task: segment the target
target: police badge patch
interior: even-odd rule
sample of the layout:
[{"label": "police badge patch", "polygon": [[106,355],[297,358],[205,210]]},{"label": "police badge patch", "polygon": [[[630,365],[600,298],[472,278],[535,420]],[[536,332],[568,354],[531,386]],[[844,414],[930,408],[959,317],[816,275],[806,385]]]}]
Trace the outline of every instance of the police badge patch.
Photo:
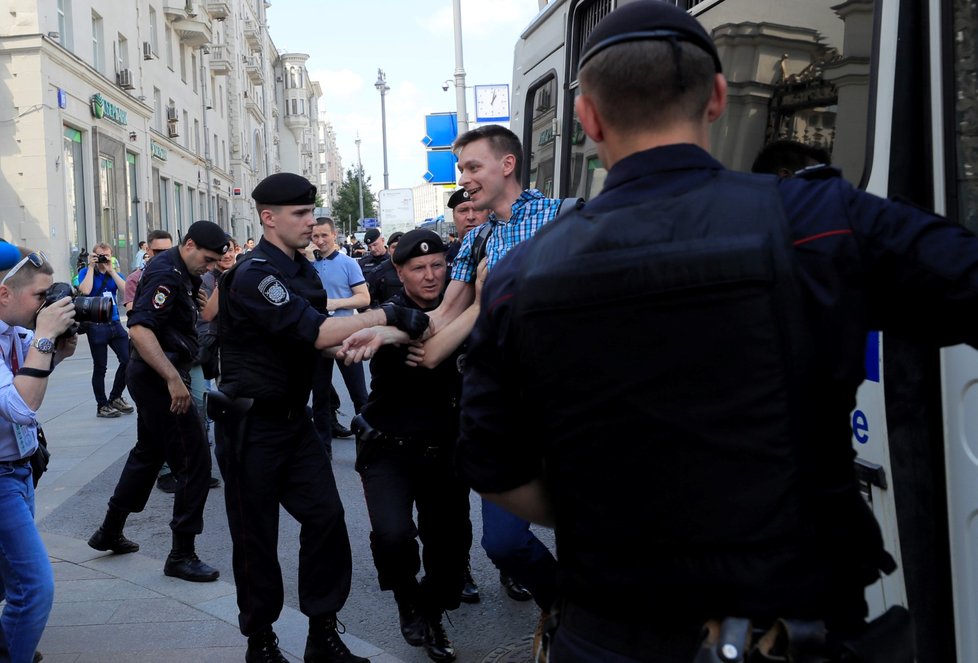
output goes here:
[{"label": "police badge patch", "polygon": [[154,309],[161,309],[165,304],[171,292],[168,287],[161,285],[156,288],[153,298],[153,305]]},{"label": "police badge patch", "polygon": [[258,288],[262,295],[272,304],[276,306],[281,306],[289,301],[289,292],[281,282],[274,276],[268,276],[259,283]]}]

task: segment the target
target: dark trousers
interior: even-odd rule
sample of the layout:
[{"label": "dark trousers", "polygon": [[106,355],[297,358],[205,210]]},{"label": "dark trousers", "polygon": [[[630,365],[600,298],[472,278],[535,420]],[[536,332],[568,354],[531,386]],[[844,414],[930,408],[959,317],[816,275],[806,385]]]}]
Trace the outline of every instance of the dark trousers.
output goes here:
[{"label": "dark trousers", "polygon": [[[129,337],[126,330],[119,321],[103,323],[91,323],[86,334],[93,359],[92,387],[98,406],[100,407],[121,396],[126,386],[127,366],[129,362]],[[110,346],[117,358],[119,366],[116,371],[111,390],[107,398],[105,391],[105,377],[107,370],[107,351]]]},{"label": "dark trousers", "polygon": [[314,376],[313,391],[313,411],[316,428],[322,437],[326,437],[324,433],[330,430],[333,422],[332,411],[339,407],[339,403],[332,386],[333,365],[338,363],[339,369],[351,398],[355,413],[359,414],[367,401],[368,395],[363,365],[359,361],[347,366],[343,361],[337,362],[331,358],[321,357]]},{"label": "dark trousers", "polygon": [[[180,480],[174,496],[173,515],[170,525],[172,531],[198,535],[203,529],[203,510],[208,495],[211,472],[211,458],[207,438],[196,407],[192,403],[188,411],[178,415],[170,412],[171,398],[165,382],[154,369],[139,359],[129,362],[127,375],[130,393],[138,406],[137,421],[137,441],[130,453],[113,495],[109,502],[111,507],[128,512],[140,512],[144,509],[164,460]],[[189,385],[189,375],[182,371],[184,382]]]},{"label": "dark trousers", "polygon": [[225,501],[233,548],[233,567],[239,611],[239,624],[242,634],[249,636],[274,623],[282,610],[284,598],[282,574],[277,554],[280,505],[300,523],[298,583],[300,611],[310,617],[337,613],[345,603],[351,587],[352,557],[342,504],[325,450],[312,425],[311,414],[307,407],[306,414],[288,421],[270,419],[252,414],[246,415],[244,438],[241,445],[235,444],[226,422],[215,422],[217,460],[225,483]]},{"label": "dark trousers", "polygon": [[[451,462],[451,444],[446,444],[436,455],[426,454],[422,448],[377,440],[358,443],[358,465],[372,529],[370,536],[371,548],[381,590],[394,590],[399,600],[409,598],[428,615],[458,607],[472,538],[472,529],[469,517],[469,488],[455,477]],[[416,577],[421,567],[418,538],[421,542],[425,575],[418,588]],[[371,460],[361,465],[364,454],[369,454]],[[417,526],[412,516],[415,505],[417,509]],[[382,448],[367,449],[372,445],[381,445]]]}]

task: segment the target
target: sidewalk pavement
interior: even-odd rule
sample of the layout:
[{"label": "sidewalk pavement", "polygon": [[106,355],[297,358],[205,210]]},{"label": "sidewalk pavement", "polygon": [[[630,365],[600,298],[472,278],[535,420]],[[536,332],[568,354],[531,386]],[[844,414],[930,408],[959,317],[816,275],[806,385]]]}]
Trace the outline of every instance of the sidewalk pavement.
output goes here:
[{"label": "sidewalk pavement", "polygon": [[[231,582],[191,583],[163,576],[160,561],[139,554],[113,555],[89,549],[87,542],[43,531],[44,518],[131,450],[135,437],[135,416],[125,415],[115,419],[97,419],[91,387],[91,361],[87,341],[81,338],[76,355],[64,361],[53,374],[39,417],[53,453],[49,469],[42,477],[36,493],[36,519],[53,564],[56,586],[53,610],[39,647],[46,663],[215,663],[244,661],[246,642],[238,630],[235,588]],[[309,621],[296,610],[285,607],[275,627],[284,654],[290,661],[301,661]],[[346,635],[342,637],[353,653],[371,658],[372,663],[399,663],[399,659],[362,640]],[[116,364],[111,352],[106,384],[110,384]]]}]

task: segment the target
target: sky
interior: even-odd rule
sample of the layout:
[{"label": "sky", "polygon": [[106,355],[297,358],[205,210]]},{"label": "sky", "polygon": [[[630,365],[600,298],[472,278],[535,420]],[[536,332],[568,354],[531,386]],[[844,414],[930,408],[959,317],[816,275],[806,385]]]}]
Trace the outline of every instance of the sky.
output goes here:
[{"label": "sky", "polygon": [[[362,163],[374,194],[383,189],[383,164],[381,98],[375,86],[379,68],[384,70],[389,90],[385,95],[389,188],[409,188],[422,183],[426,167],[424,138],[426,114],[456,111],[455,85],[443,92],[442,85],[454,76],[456,67],[452,0],[355,0],[346,3],[333,0],[273,0],[267,14],[270,37],[280,52],[308,53],[307,69],[324,90],[320,103],[335,131],[344,171],[355,166],[357,159],[356,137],[359,131]],[[461,0],[464,85],[512,84],[513,52],[520,34],[539,12],[538,0]],[[474,120],[474,90],[466,89],[468,115]]]}]

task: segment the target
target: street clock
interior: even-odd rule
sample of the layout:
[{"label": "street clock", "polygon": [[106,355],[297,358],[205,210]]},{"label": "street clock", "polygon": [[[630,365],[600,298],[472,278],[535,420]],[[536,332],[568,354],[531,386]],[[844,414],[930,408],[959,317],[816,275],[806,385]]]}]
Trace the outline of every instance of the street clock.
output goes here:
[{"label": "street clock", "polygon": [[509,121],[510,117],[509,94],[509,86],[505,84],[498,84],[494,85],[475,85],[476,122],[488,122]]}]

